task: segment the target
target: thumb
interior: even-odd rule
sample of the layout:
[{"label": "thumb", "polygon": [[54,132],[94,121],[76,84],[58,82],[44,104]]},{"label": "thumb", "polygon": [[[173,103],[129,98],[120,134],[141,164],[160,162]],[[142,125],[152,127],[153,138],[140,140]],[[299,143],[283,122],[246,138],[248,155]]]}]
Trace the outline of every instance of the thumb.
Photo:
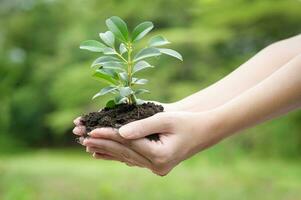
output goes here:
[{"label": "thumb", "polygon": [[172,120],[170,116],[166,113],[158,113],[151,117],[136,121],[130,123],[123,126],[119,129],[119,133],[123,138],[128,139],[136,139],[144,137],[152,134],[157,133],[167,132],[171,126]]}]

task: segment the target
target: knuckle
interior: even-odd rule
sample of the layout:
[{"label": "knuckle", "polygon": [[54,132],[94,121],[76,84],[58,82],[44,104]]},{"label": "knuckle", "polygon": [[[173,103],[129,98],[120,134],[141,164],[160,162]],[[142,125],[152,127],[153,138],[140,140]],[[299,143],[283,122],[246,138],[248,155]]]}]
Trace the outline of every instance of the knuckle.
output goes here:
[{"label": "knuckle", "polygon": [[172,129],[173,129],[174,125],[176,124],[176,120],[177,118],[175,114],[165,113],[158,113],[161,123],[163,123],[164,128],[165,126],[166,131],[168,131]]},{"label": "knuckle", "polygon": [[132,133],[132,135],[137,136],[139,136],[142,132],[143,134],[144,127],[143,123],[136,123],[135,128]]}]

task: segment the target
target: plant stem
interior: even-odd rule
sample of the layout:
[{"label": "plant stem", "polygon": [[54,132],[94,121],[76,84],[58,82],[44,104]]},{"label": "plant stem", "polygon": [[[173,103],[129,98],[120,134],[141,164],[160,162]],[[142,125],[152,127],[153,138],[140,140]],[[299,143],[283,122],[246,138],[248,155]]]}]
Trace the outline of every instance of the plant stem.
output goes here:
[{"label": "plant stem", "polygon": [[[132,45],[129,41],[129,43],[127,43],[128,54],[128,58],[127,63],[128,67],[127,71],[128,75],[128,87],[132,88],[132,65],[133,65],[131,57],[132,49]],[[131,94],[128,98],[129,104],[136,104],[136,100],[134,95]]]},{"label": "plant stem", "polygon": [[126,64],[127,62],[127,61],[122,55],[117,52],[116,51],[116,55],[122,59]]}]

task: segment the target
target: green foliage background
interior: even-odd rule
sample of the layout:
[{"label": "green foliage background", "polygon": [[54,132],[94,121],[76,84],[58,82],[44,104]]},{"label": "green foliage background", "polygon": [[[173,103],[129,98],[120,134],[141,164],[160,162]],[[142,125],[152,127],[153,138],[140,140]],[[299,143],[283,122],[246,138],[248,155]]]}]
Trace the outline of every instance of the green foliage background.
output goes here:
[{"label": "green foliage background", "polygon": [[144,169],[130,168],[118,163],[91,159],[80,145],[75,143],[71,131],[73,127],[72,120],[77,116],[103,107],[108,97],[91,100],[91,97],[103,86],[89,76],[93,73],[90,68],[91,61],[98,56],[79,49],[80,42],[89,39],[98,39],[98,33],[106,30],[105,19],[116,14],[125,19],[132,28],[140,22],[147,20],[154,21],[155,28],[151,35],[162,34],[173,43],[169,47],[180,52],[184,58],[184,62],[163,56],[153,65],[158,66],[143,73],[141,77],[151,79],[148,88],[152,92],[144,98],[164,102],[176,101],[213,83],[226,75],[264,47],[274,42],[301,33],[301,0],[153,0],[149,1],[133,0],[0,0],[0,7],[0,199],[6,200],[65,199],[162,199],[166,200],[201,199],[262,199],[266,200],[285,199],[300,199],[301,172],[300,168],[301,136],[301,112],[297,111],[232,137],[184,162],[165,178],[157,177]]},{"label": "green foliage background", "polygon": [[[171,58],[163,57],[156,64],[157,68],[149,70],[142,75],[150,79],[150,83],[148,87],[152,93],[144,98],[165,102],[174,102],[215,82],[233,70],[265,46],[278,40],[298,34],[301,30],[301,2],[297,0],[235,0],[231,1],[213,0],[154,0],[150,1],[128,0],[86,0],[1,0],[0,5],[0,145],[1,151],[23,147],[61,146],[74,144],[71,133],[73,127],[72,120],[79,115],[102,107],[107,99],[91,100],[92,95],[98,91],[101,85],[90,78],[91,70],[89,66],[92,60],[97,56],[79,49],[80,42],[87,39],[98,39],[98,33],[106,30],[104,20],[113,15],[117,15],[125,19],[132,28],[141,21],[149,20],[154,22],[155,28],[152,35],[161,33],[172,42],[171,47],[179,51],[184,56],[184,63],[178,62]],[[300,158],[301,144],[301,112],[295,112],[283,118],[270,122],[248,131],[225,142],[225,148],[230,147],[237,150],[262,156],[274,156]]]}]

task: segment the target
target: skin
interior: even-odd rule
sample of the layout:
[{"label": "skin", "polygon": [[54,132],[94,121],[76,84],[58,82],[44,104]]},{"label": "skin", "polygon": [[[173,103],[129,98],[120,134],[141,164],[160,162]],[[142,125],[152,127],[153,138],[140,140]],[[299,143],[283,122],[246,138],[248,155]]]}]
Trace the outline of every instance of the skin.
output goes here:
[{"label": "skin", "polygon": [[[264,49],[228,76],[211,86],[178,102],[164,105],[166,111],[155,115],[149,118],[130,123],[117,130],[109,128],[96,129],[89,133],[90,137],[81,142],[95,158],[120,161],[132,166],[146,167],[161,176],[165,175],[181,162],[199,152],[217,143],[223,139],[235,133],[286,113],[301,107],[301,35],[292,38],[275,43]],[[74,130],[74,134],[81,135],[86,132],[78,117],[75,121],[76,126]],[[160,133],[160,142],[150,141],[144,137],[154,133]],[[219,94],[218,99],[215,94]]]}]

